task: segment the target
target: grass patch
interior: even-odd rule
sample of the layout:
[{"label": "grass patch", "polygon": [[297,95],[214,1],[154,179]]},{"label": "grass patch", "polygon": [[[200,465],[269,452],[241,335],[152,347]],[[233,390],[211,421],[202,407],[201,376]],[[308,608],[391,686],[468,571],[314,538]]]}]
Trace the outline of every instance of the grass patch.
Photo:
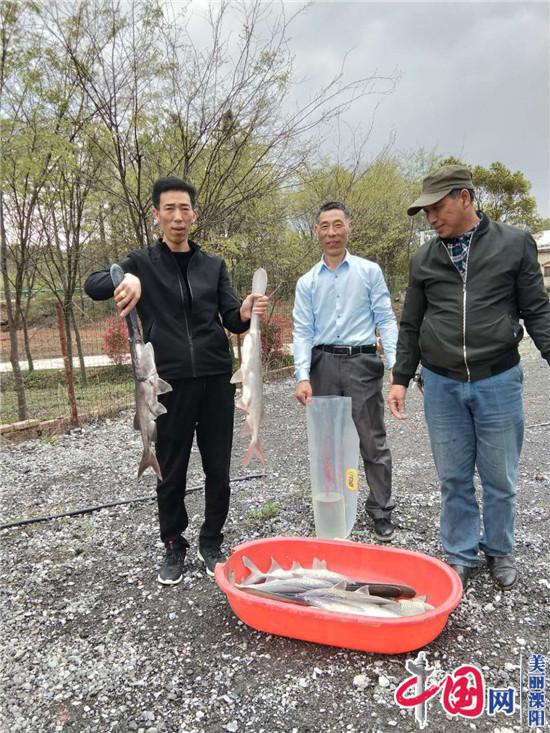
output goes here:
[{"label": "grass patch", "polygon": [[268,499],[268,502],[262,507],[250,511],[246,517],[247,521],[253,523],[267,521],[276,517],[279,513],[281,508],[280,505]]},{"label": "grass patch", "polygon": [[[87,371],[88,383],[85,387],[81,385],[79,379],[79,371],[75,370],[74,390],[78,413],[83,414],[102,408],[123,406],[133,401],[133,378],[130,365],[119,367],[94,368]],[[70,412],[65,375],[57,371],[41,370],[24,374],[25,395],[27,407],[27,418],[42,421],[69,416]],[[13,376],[9,374],[2,374],[1,423],[10,424],[19,420],[16,394],[14,390]]]}]

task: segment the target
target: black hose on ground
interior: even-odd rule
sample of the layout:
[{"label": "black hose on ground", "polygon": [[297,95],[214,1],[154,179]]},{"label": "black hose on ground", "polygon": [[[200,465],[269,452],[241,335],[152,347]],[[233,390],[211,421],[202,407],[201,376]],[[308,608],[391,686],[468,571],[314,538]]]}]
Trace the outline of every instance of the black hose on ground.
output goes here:
[{"label": "black hose on ground", "polygon": [[[43,516],[25,519],[0,525],[0,530],[36,523],[49,521],[60,518],[88,514],[106,508],[148,501],[156,498],[156,494],[115,501],[94,506],[48,516]],[[240,476],[230,479],[230,483],[234,483],[259,478],[263,478],[267,474],[261,473],[256,474],[249,474],[244,476]],[[203,485],[186,489],[186,494],[197,492],[203,489]]]}]

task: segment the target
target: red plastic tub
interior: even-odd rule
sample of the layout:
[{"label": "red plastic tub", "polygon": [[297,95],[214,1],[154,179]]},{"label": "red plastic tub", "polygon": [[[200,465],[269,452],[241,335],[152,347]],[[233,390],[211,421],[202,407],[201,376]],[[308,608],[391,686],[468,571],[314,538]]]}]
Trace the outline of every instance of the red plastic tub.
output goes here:
[{"label": "red plastic tub", "polygon": [[[251,541],[235,547],[227,561],[216,566],[215,579],[238,618],[255,629],[269,633],[333,646],[384,654],[403,653],[421,648],[437,637],[443,629],[450,613],[458,604],[462,595],[462,585],[456,573],[445,563],[424,554],[388,547],[337,540],[328,540],[311,538],[277,537]],[[284,568],[289,568],[294,560],[306,567],[311,567],[314,558],[326,561],[329,569],[342,573],[354,579],[377,582],[400,583],[414,586],[418,595],[426,595],[434,610],[421,615],[391,619],[339,614],[312,607],[296,605],[251,595],[235,587],[229,580],[228,572],[233,572],[236,582],[240,582],[250,573],[241,561],[244,554],[264,572],[268,569],[273,558]]]}]

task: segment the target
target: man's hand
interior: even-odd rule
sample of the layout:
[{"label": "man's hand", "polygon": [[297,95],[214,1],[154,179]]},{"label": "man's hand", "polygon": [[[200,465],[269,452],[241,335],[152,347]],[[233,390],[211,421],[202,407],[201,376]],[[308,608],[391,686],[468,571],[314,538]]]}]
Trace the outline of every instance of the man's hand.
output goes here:
[{"label": "man's hand", "polygon": [[243,322],[250,320],[252,315],[253,310],[258,316],[263,316],[269,302],[269,296],[257,293],[250,293],[242,302],[240,310],[240,317]]},{"label": "man's hand", "polygon": [[388,405],[391,412],[394,417],[400,420],[406,419],[405,408],[405,403],[406,387],[399,385],[393,384],[389,392],[387,400]]},{"label": "man's hand", "polygon": [[138,302],[141,296],[141,284],[140,280],[137,276],[127,273],[122,282],[118,285],[114,291],[114,298],[117,309],[119,313],[120,317],[126,317]]},{"label": "man's hand", "polygon": [[311,400],[312,396],[312,388],[310,382],[307,380],[303,380],[297,383],[295,394],[296,398],[301,404],[305,406]]}]

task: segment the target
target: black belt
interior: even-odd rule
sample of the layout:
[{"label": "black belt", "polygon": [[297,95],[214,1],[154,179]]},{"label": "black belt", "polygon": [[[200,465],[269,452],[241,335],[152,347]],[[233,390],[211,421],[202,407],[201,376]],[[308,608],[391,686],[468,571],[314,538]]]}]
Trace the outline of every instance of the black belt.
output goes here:
[{"label": "black belt", "polygon": [[335,355],[344,356],[349,356],[361,353],[366,354],[375,354],[377,351],[376,345],[356,346],[334,345],[318,345],[313,348]]}]

